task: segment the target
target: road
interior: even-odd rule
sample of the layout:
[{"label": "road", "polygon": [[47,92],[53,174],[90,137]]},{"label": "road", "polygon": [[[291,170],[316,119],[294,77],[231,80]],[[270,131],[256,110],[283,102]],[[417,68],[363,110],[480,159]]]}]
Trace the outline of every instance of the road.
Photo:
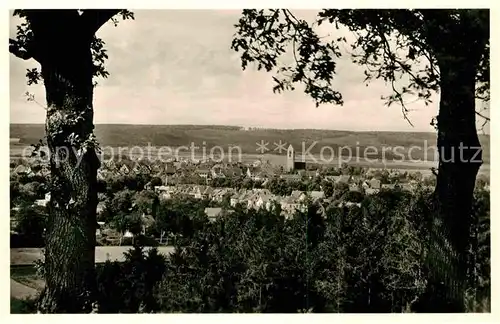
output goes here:
[{"label": "road", "polygon": [[11,298],[21,299],[21,300],[29,298],[35,298],[38,292],[36,289],[27,286],[16,281],[12,279],[10,281]]},{"label": "road", "polygon": [[[32,265],[36,260],[43,259],[42,248],[11,248],[11,266],[23,266]],[[124,261],[124,252],[126,252],[132,248],[132,246],[100,246],[96,248],[96,263],[102,263],[108,260],[113,261]],[[27,286],[12,279],[10,281],[11,298],[23,299],[36,297],[38,291],[35,289]],[[174,247],[168,246],[166,247],[158,247],[158,251],[162,254],[167,255],[174,251]]]}]

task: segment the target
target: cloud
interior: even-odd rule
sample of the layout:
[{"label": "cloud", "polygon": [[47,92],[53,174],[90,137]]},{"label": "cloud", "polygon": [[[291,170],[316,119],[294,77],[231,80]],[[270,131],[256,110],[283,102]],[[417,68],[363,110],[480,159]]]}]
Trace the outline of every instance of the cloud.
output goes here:
[{"label": "cloud", "polygon": [[[238,21],[239,11],[191,10],[137,10],[134,21],[122,22],[116,27],[109,23],[98,32],[105,42],[109,56],[107,67],[111,77],[101,81],[94,94],[95,123],[184,124],[224,124],[287,128],[318,128],[366,130],[433,131],[429,123],[432,117],[437,114],[437,102],[428,107],[419,102],[409,107],[415,109],[410,116],[416,128],[412,128],[403,120],[401,110],[397,106],[385,107],[380,97],[390,93],[390,88],[382,82],[376,81],[366,87],[363,83],[363,69],[351,63],[347,57],[339,61],[334,85],[343,94],[345,103],[343,107],[327,105],[316,108],[311,99],[299,91],[273,95],[271,74],[251,69],[242,72],[238,55],[229,48],[235,30],[233,26]],[[11,122],[44,122],[45,111],[35,104],[26,102],[22,95],[29,89],[43,105],[44,92],[42,85],[26,87],[25,68],[36,66],[36,62],[25,62],[11,56],[10,60],[11,96]],[[315,12],[310,11],[298,13],[310,20]],[[11,20],[11,30],[17,21]]]}]

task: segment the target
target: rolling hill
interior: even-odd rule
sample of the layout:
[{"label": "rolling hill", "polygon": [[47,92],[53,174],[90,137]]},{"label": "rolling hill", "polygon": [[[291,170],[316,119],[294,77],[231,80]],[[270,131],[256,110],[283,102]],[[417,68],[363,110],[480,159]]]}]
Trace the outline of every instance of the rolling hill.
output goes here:
[{"label": "rolling hill", "polygon": [[[239,126],[183,125],[135,125],[113,124],[97,124],[95,132],[101,146],[119,147],[142,146],[167,146],[171,147],[188,146],[193,142],[195,146],[210,148],[216,146],[226,147],[238,145],[243,153],[256,154],[257,143],[263,141],[268,143],[271,151],[280,140],[284,143],[292,144],[297,152],[306,150],[313,145],[309,151],[312,155],[320,153],[322,147],[327,146],[337,151],[342,147],[350,147],[354,155],[358,152],[363,152],[366,147],[374,147],[378,149],[388,146],[393,148],[400,147],[400,152],[407,152],[412,147],[418,147],[412,151],[413,156],[421,156],[426,148],[435,147],[436,133],[412,132],[398,132],[374,131],[364,132],[310,129],[245,129]],[[43,124],[10,124],[10,137],[19,141],[17,145],[28,145],[36,143],[43,137],[45,132]],[[483,146],[485,163],[489,163],[490,155],[490,140],[488,135],[480,135],[480,140]],[[385,158],[390,159],[390,153]],[[429,160],[434,159],[429,156]]]}]

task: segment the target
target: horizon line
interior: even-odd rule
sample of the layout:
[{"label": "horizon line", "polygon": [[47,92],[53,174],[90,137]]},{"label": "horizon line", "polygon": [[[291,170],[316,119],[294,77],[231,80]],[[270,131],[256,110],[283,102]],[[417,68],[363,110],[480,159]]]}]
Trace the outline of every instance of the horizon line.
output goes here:
[{"label": "horizon line", "polygon": [[[381,133],[409,133],[432,134],[438,134],[436,132],[413,130],[401,131],[403,130],[359,130],[339,129],[317,128],[282,128],[274,127],[252,126],[235,125],[227,124],[144,124],[122,123],[94,123],[95,126],[99,125],[106,126],[198,126],[221,127],[231,127],[250,128],[254,128],[258,130],[307,130],[330,131],[352,132],[355,133],[370,133],[374,132]],[[10,122],[9,125],[45,125],[45,123],[24,123],[20,122],[14,123]],[[478,132],[478,135],[489,136],[491,135],[488,133],[484,133]]]}]

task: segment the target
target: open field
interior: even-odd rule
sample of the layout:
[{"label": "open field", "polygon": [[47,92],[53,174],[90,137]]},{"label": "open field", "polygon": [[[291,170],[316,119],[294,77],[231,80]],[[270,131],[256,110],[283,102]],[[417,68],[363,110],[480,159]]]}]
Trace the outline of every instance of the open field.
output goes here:
[{"label": "open field", "polygon": [[43,280],[42,285],[36,288],[30,287],[11,278],[10,282],[11,298],[11,313],[23,313],[26,311],[23,311],[24,305],[23,300],[28,299],[35,298],[39,291],[43,290]]},{"label": "open field", "polygon": [[[11,275],[11,280],[30,288],[36,290],[41,290],[44,286],[44,280],[38,276],[34,267],[32,266],[23,266],[21,267],[14,267],[10,269]],[[20,298],[29,297],[33,291],[25,288],[20,287],[15,290],[19,291],[23,291],[27,296],[19,295],[14,296]],[[11,289],[17,287],[11,287]]]},{"label": "open field", "polygon": [[[43,279],[38,276],[33,265],[36,260],[43,259],[42,249],[38,248],[11,248],[11,257],[10,284],[12,309],[14,310],[23,306],[22,300],[35,297],[38,292],[42,290],[45,284]],[[103,263],[108,260],[113,261],[124,261],[124,253],[131,249],[131,246],[114,246],[104,247],[100,246],[95,248],[96,258],[96,263]],[[161,254],[168,255],[173,251],[173,247],[158,247],[158,250]]]},{"label": "open field", "polygon": [[[246,130],[237,126],[172,125],[134,125],[98,124],[95,130],[96,136],[102,147],[126,147],[130,151],[134,146],[141,147],[151,146],[152,151],[161,147],[166,147],[174,149],[183,146],[189,147],[192,143],[198,148],[196,152],[201,153],[204,146],[208,155],[211,149],[218,146],[227,154],[231,147],[238,147],[244,155],[259,155],[257,149],[257,143],[268,143],[267,153],[277,153],[275,143],[283,143],[292,144],[299,155],[311,147],[309,154],[320,154],[323,147],[333,148],[334,153],[341,152],[344,156],[346,152],[340,148],[350,148],[353,156],[362,154],[368,146],[378,148],[380,152],[373,155],[369,153],[371,158],[382,158],[381,153],[383,147],[399,148],[398,153],[407,154],[411,147],[416,147],[411,154],[414,159],[418,159],[431,161],[435,160],[432,147],[436,144],[436,134],[420,132],[364,132],[306,129],[256,129]],[[37,143],[44,135],[44,124],[10,124],[11,156],[19,156],[26,145]],[[489,164],[490,148],[490,140],[488,135],[479,135],[484,151],[484,162]],[[392,160],[399,157],[388,149],[384,157],[385,160]],[[323,150],[324,155],[332,156],[330,152]],[[130,154],[125,149],[124,154]],[[234,154],[238,151],[233,150]]]},{"label": "open field", "polygon": [[[37,260],[43,259],[43,254],[41,248],[11,248],[10,250],[11,258],[10,262],[11,266],[16,266],[31,265]],[[113,261],[124,261],[124,253],[131,249],[133,246],[99,246],[95,248],[95,257],[96,263],[103,263],[108,260]],[[158,247],[158,250],[161,254],[168,255],[173,251],[173,247]]]}]

